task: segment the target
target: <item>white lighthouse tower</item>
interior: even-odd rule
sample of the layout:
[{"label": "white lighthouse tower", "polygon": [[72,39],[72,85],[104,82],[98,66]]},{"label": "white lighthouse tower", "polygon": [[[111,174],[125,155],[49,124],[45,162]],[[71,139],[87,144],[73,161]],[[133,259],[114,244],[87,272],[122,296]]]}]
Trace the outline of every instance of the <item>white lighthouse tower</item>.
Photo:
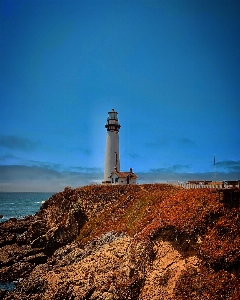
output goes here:
[{"label": "white lighthouse tower", "polygon": [[104,175],[104,178],[103,183],[111,183],[111,179],[109,177],[115,169],[116,170],[120,171],[120,167],[119,148],[119,137],[118,133],[121,126],[118,122],[118,116],[117,118],[118,113],[113,110],[115,109],[113,109],[109,112],[108,113],[109,117],[107,119],[107,123],[104,127],[108,129],[107,130],[106,147]]}]

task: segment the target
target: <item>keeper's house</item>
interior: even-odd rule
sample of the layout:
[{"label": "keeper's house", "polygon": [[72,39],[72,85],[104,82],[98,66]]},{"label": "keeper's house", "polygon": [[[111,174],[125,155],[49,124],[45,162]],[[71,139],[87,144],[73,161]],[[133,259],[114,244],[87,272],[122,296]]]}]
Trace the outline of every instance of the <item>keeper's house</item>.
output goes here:
[{"label": "keeper's house", "polygon": [[136,180],[138,177],[135,173],[134,174],[131,167],[129,172],[122,172],[118,171],[116,167],[115,166],[114,170],[109,177],[112,184],[120,184],[118,185],[125,184],[136,184]]}]

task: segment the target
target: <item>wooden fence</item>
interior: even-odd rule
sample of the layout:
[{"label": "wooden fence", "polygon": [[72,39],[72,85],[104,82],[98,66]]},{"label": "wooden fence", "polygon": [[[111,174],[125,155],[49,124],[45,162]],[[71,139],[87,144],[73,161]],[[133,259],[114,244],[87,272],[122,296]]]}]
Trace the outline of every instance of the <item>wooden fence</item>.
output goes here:
[{"label": "wooden fence", "polygon": [[205,188],[212,189],[219,189],[223,188],[223,185],[221,184],[205,184],[207,185],[202,184],[198,184],[184,183],[178,183],[175,185],[188,189],[201,189]]}]

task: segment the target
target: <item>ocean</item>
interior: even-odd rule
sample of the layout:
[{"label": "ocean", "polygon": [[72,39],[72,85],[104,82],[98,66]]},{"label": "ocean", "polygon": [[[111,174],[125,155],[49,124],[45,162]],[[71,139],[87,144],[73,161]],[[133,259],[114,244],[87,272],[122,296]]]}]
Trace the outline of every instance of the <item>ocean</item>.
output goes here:
[{"label": "ocean", "polygon": [[34,215],[40,208],[43,202],[53,195],[55,193],[37,192],[0,192],[0,215],[4,217],[0,218],[0,222],[3,222],[13,217],[19,219],[24,217],[28,215]]}]

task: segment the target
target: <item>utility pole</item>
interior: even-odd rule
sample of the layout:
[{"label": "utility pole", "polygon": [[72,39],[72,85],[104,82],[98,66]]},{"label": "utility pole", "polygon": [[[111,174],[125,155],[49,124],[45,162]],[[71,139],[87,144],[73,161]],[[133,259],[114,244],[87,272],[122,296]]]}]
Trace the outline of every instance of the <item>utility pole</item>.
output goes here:
[{"label": "utility pole", "polygon": [[215,153],[214,155],[214,174],[215,184],[216,182],[216,162]]}]

